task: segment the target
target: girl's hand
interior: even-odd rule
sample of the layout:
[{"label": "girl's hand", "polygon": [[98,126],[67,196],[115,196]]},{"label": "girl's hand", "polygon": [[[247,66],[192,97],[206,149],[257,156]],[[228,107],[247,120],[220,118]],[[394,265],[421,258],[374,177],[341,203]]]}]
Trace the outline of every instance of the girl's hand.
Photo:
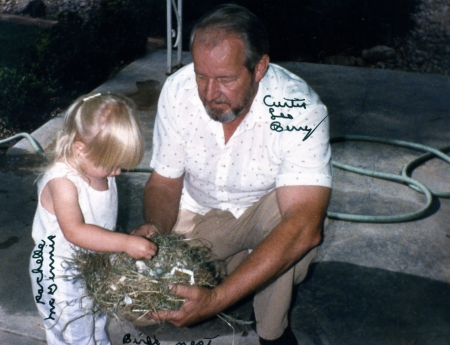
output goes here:
[{"label": "girl's hand", "polygon": [[156,254],[157,250],[157,246],[152,242],[148,240],[143,237],[134,235],[129,235],[125,244],[125,252],[132,257],[136,259],[150,259]]}]

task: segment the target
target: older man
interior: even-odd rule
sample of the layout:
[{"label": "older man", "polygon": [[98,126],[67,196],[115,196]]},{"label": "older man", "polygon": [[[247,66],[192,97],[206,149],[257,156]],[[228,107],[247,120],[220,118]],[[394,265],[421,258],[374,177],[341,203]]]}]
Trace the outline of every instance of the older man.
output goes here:
[{"label": "older man", "polygon": [[298,344],[287,322],[293,285],[302,281],[321,239],[322,227],[331,192],[331,176],[327,110],[316,94],[303,80],[282,68],[269,63],[267,32],[257,17],[243,7],[224,4],[198,21],[191,37],[192,63],[168,78],[161,93],[154,133],[154,151],[151,163],[154,171],[145,187],[144,212],[146,223],[136,232],[150,238],[156,232],[165,233],[173,231],[192,237],[205,239],[211,243],[215,257],[228,261],[229,273],[220,285],[212,289],[177,285],[172,292],[186,299],[181,311],[154,313],[151,317],[164,319],[178,326],[188,325],[217,314],[246,296],[255,293],[254,304],[257,331],[261,344]]}]

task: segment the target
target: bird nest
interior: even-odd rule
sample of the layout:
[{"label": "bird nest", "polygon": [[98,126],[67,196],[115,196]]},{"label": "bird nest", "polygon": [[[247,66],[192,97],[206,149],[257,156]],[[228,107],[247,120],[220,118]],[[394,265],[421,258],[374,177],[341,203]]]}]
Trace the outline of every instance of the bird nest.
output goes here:
[{"label": "bird nest", "polygon": [[93,299],[94,305],[94,310],[117,316],[123,316],[138,325],[150,324],[144,316],[149,312],[172,310],[179,310],[183,303],[183,299],[171,294],[168,284],[174,284],[193,285],[207,287],[213,287],[218,284],[218,268],[216,263],[211,260],[209,248],[197,240],[187,239],[175,234],[154,236],[152,240],[158,247],[158,253],[150,260],[136,260],[124,253],[98,253],[79,249],[75,251],[71,259],[67,261],[68,268],[78,273],[72,278],[82,280],[85,285],[87,295]]}]

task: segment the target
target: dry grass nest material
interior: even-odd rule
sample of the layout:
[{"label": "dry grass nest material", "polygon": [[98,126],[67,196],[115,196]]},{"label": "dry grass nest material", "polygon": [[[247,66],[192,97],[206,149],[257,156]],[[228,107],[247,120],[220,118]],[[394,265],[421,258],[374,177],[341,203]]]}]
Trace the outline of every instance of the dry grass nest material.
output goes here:
[{"label": "dry grass nest material", "polygon": [[157,235],[151,240],[158,245],[158,253],[150,260],[136,260],[123,253],[99,253],[82,250],[75,250],[71,260],[66,261],[70,269],[76,270],[77,274],[73,279],[80,279],[84,282],[88,296],[94,300],[94,312],[98,311],[116,316],[123,316],[138,324],[145,314],[152,311],[177,310],[182,306],[183,299],[171,294],[168,287],[169,283],[212,287],[218,284],[218,270],[217,263],[211,261],[210,250],[206,245],[198,240],[187,239],[175,234]]}]

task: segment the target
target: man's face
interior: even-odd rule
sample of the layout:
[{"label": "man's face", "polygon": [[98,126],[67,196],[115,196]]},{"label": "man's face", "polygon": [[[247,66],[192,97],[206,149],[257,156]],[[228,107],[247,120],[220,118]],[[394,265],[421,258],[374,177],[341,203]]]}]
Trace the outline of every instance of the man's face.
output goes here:
[{"label": "man's face", "polygon": [[192,52],[197,85],[200,98],[209,116],[214,120],[223,123],[228,123],[247,113],[250,107],[258,88],[258,84],[255,79],[255,75],[244,66],[245,57],[244,52],[244,45],[240,38],[233,36],[226,36],[219,44],[214,47],[210,47],[203,43],[194,41]]}]

